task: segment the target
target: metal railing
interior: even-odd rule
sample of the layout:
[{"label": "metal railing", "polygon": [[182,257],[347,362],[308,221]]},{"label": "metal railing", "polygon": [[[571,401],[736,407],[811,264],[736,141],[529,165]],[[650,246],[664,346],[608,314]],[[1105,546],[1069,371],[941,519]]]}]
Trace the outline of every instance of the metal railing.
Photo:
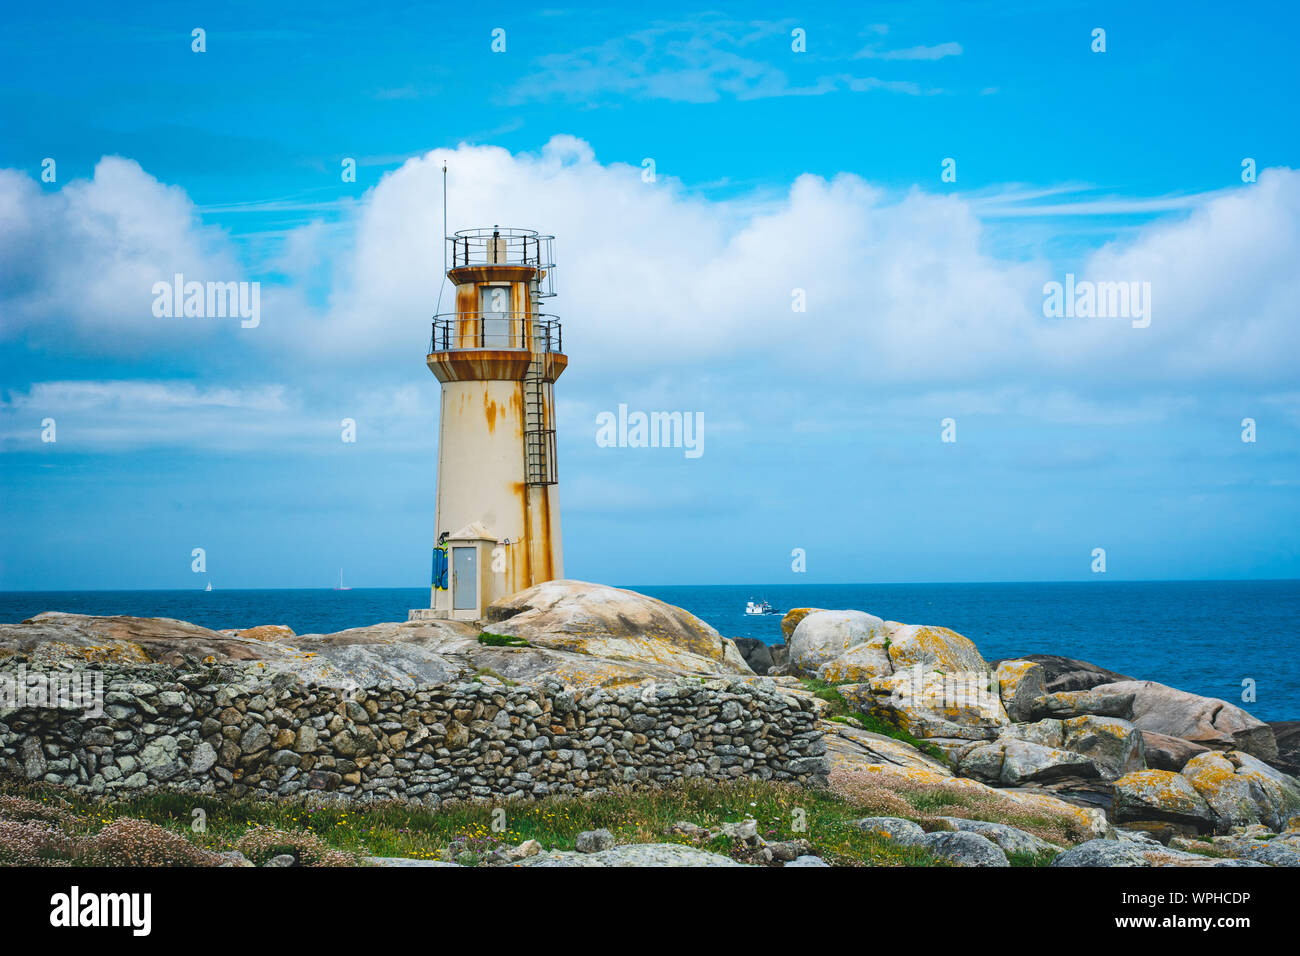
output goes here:
[{"label": "metal railing", "polygon": [[554,296],[553,274],[555,267],[553,256],[553,237],[540,234],[532,230],[494,227],[461,230],[445,238],[448,245],[448,268],[497,265],[528,266],[538,269],[538,294],[542,297]]},{"label": "metal railing", "polygon": [[557,316],[541,313],[501,312],[457,312],[439,314],[433,318],[429,353],[478,348],[501,349],[530,349],[536,352],[562,352],[562,333],[560,320]]}]

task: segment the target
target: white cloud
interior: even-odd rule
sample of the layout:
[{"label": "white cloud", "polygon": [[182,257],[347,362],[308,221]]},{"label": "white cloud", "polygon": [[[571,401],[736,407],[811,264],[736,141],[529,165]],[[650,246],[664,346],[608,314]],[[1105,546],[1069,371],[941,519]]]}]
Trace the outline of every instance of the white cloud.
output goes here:
[{"label": "white cloud", "polygon": [[[1177,219],[1160,218],[1076,261],[1010,260],[990,255],[981,212],[997,198],[886,191],[852,175],[799,177],[785,192],[715,202],[690,193],[661,165],[657,183],[642,182],[640,165],[599,162],[587,142],[558,135],[536,154],[464,145],[407,161],[367,193],[340,222],[293,231],[273,266],[289,275],[286,288],[263,290],[263,324],[210,347],[254,349],[260,366],[240,367],[240,381],[281,381],[301,390],[305,407],[327,410],[412,386],[437,396],[422,360],[441,280],[441,164],[449,160],[450,228],[498,224],[536,228],[556,235],[558,297],[546,306],[562,317],[571,366],[561,384],[566,396],[607,407],[618,390],[662,380],[663,408],[675,393],[723,403],[758,386],[779,388],[805,420],[846,394],[870,402],[943,391],[1015,387],[1056,399],[1041,402],[1042,415],[1061,418],[1075,401],[1086,418],[1126,396],[1228,386],[1277,390],[1293,384],[1300,337],[1294,318],[1300,282],[1300,174],[1288,169],[1265,169],[1257,184],[1187,200]],[[94,355],[140,338],[157,347],[163,335],[148,309],[150,285],[161,275],[238,271],[232,244],[199,224],[183,191],[157,182],[129,161],[105,159],[93,178],[47,194],[17,172],[0,172],[0,207],[3,314],[34,343]],[[1154,319],[1146,330],[1119,319],[1044,319],[1042,285],[1070,271],[1080,279],[1151,282]],[[794,289],[806,291],[807,312],[790,310]],[[1043,198],[1016,188],[1012,201]],[[178,342],[193,351],[193,325]],[[709,407],[716,420],[734,409]]]},{"label": "white cloud", "polygon": [[856,58],[869,58],[889,60],[913,60],[932,61],[951,56],[960,56],[963,52],[962,46],[956,42],[946,42],[933,45],[919,45],[903,49],[881,50],[875,47],[868,47],[856,54]]},{"label": "white cloud", "polygon": [[154,282],[171,281],[176,272],[196,281],[238,281],[244,278],[236,256],[221,231],[201,225],[192,202],[181,188],[160,183],[132,160],[106,156],[96,165],[92,180],[75,180],[47,194],[31,179],[14,170],[0,170],[0,291],[4,315],[3,338],[24,334],[31,343],[57,351],[70,345],[116,355],[135,352],[144,341],[160,345],[201,341],[217,331],[214,323],[156,318],[152,311]]}]

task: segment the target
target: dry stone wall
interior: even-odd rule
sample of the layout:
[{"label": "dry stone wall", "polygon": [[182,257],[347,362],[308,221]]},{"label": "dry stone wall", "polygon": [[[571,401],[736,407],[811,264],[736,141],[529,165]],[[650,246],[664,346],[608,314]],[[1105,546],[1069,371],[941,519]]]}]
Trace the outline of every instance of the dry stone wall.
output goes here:
[{"label": "dry stone wall", "polygon": [[[68,786],[94,794],[121,795],[161,788],[197,793],[288,798],[313,792],[332,800],[398,799],[436,805],[442,800],[586,793],[621,785],[656,785],[685,778],[732,779],[744,776],[807,783],[823,783],[827,772],[826,745],[808,699],[780,693],[770,681],[682,679],[613,689],[574,690],[554,680],[512,687],[494,680],[417,687],[381,686],[351,691],[299,683],[287,675],[269,677],[253,664],[179,670],[156,665],[102,668],[101,715],[51,706],[30,706],[31,696],[0,701],[0,768],[18,778]],[[30,689],[67,670],[45,670],[17,657],[0,662],[0,684],[12,691],[20,674]]]}]

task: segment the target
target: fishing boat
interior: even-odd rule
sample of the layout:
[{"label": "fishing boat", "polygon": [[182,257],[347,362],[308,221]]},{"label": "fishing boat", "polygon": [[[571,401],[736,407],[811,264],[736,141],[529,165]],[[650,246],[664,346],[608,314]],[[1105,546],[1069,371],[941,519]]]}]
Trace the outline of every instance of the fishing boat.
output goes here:
[{"label": "fishing boat", "polygon": [[343,572],[340,567],[339,578],[339,582],[337,587],[332,589],[336,591],[348,591],[352,589],[350,586],[344,586],[343,581]]},{"label": "fishing boat", "polygon": [[781,613],[780,609],[774,607],[765,600],[756,602],[751,599],[746,605],[745,614],[753,616],[770,615],[775,615]]}]

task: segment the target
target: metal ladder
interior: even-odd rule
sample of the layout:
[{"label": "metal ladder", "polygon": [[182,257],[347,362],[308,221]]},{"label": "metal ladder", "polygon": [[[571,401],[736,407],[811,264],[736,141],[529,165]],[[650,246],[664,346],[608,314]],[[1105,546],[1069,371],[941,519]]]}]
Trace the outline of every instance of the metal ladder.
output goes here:
[{"label": "metal ladder", "polygon": [[[532,349],[531,360],[523,382],[524,390],[525,481],[528,486],[543,486],[557,483],[555,444],[555,430],[547,415],[544,369],[550,342],[542,343],[537,339],[542,330],[535,326],[531,331]],[[537,278],[532,281],[531,294],[534,315],[539,311],[540,300],[544,295]]]},{"label": "metal ladder", "polygon": [[526,484],[533,486],[557,484],[555,464],[555,430],[547,419],[545,387],[546,383],[542,373],[542,356],[534,354],[524,379],[524,425]]}]

